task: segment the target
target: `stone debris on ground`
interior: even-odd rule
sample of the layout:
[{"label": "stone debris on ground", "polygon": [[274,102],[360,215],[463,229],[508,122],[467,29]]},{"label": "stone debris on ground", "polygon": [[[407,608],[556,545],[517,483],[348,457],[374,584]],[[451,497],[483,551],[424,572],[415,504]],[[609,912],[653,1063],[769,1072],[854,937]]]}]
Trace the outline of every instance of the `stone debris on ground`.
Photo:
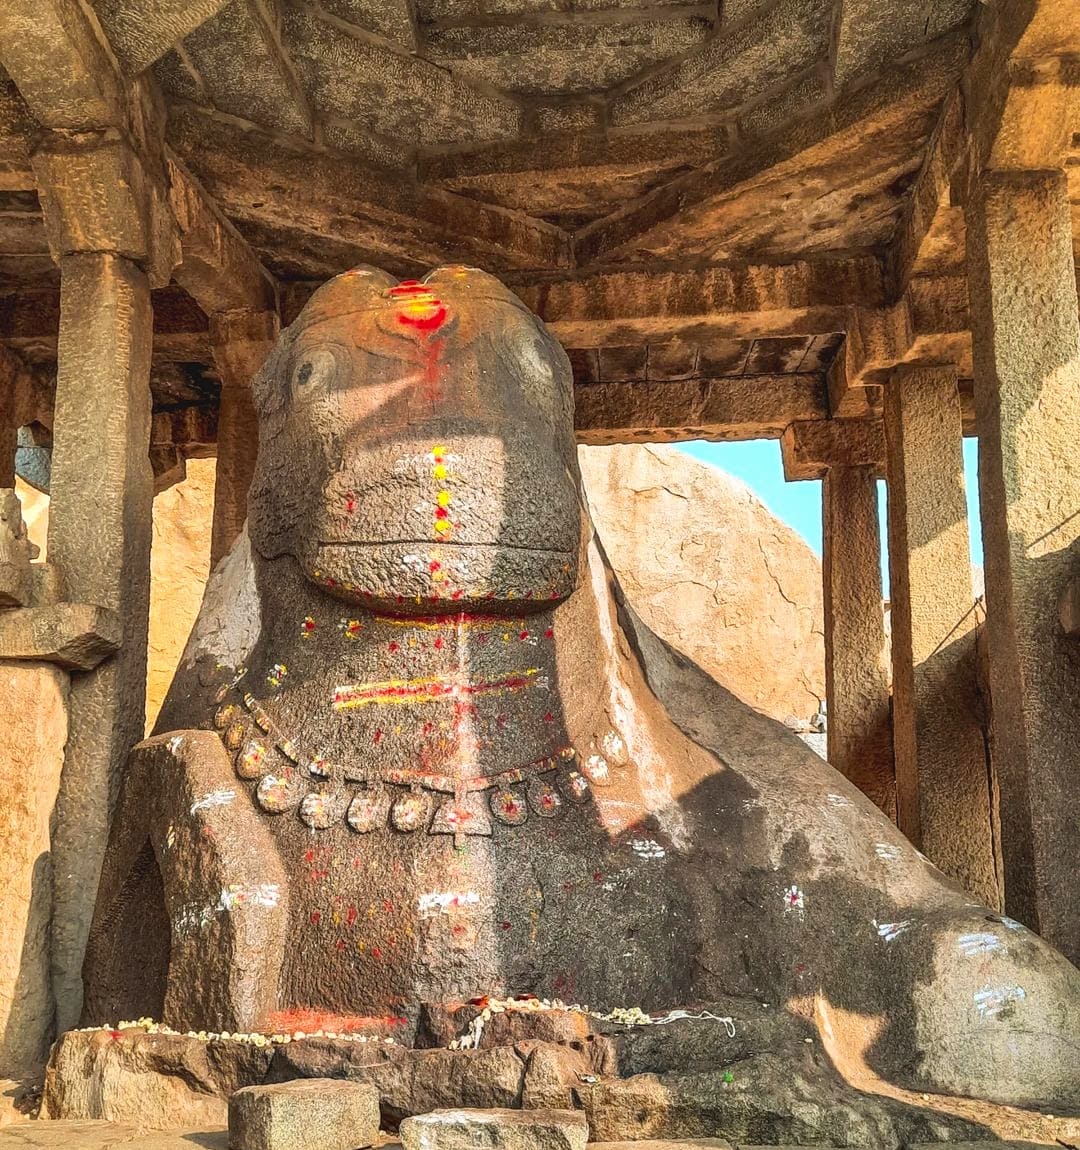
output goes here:
[{"label": "stone debris on ground", "polygon": [[457,1109],[437,1111],[403,1120],[399,1133],[404,1150],[477,1150],[484,1147],[493,1150],[583,1150],[590,1134],[584,1112],[568,1110],[493,1110]]},{"label": "stone debris on ground", "polygon": [[229,1143],[232,1150],[356,1150],[374,1145],[379,1141],[380,1107],[378,1091],[370,1084],[337,1079],[297,1079],[289,1082],[241,1088],[229,1100]]}]

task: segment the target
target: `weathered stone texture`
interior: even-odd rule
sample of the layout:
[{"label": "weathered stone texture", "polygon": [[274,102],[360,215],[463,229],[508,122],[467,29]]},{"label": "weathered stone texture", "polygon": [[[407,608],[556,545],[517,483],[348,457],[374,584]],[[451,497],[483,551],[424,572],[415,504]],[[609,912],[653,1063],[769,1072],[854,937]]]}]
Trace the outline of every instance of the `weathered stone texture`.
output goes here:
[{"label": "weathered stone texture", "polygon": [[631,603],[647,624],[747,703],[779,719],[810,719],[824,698],[824,662],[820,563],[796,533],[776,519],[742,483],[666,445],[579,448],[584,484],[601,541]]},{"label": "weathered stone texture", "polygon": [[960,406],[954,369],[929,367],[897,370],[887,388],[885,414],[888,466],[889,553],[893,682],[893,727],[898,825],[933,862],[991,907],[1000,907],[1001,899],[993,842],[989,763],[981,706],[976,687],[975,648],[976,624],[963,466]]},{"label": "weathered stone texture", "polygon": [[108,37],[110,45],[127,72],[133,75],[143,70],[161,57],[174,45],[221,9],[228,0],[96,0],[95,10]]},{"label": "weathered stone texture", "polygon": [[1076,648],[1059,627],[1058,602],[1067,581],[1075,575],[1080,549],[1080,456],[1076,448],[1080,417],[1080,330],[1070,209],[1064,172],[987,173],[971,204],[968,223],[982,502],[995,756],[999,774],[1006,907],[1075,961],[1080,960],[1080,888],[1075,881],[1075,861],[1080,853],[1080,794],[1075,775],[1076,746],[1080,744],[1080,694],[1076,689]]},{"label": "weathered stone texture", "polygon": [[805,66],[826,52],[831,6],[826,0],[784,0],[757,20],[740,26],[736,30],[720,36],[703,49],[666,71],[637,85],[613,102],[611,114],[612,124],[623,125],[652,120],[677,119],[705,112],[724,111],[758,94],[764,87],[779,82],[792,72]]},{"label": "weathered stone texture", "polygon": [[380,1119],[378,1090],[368,1084],[335,1079],[303,1079],[274,1085],[245,1087],[233,1094],[229,1101],[229,1129],[231,1150],[307,1150],[315,1140],[320,1150],[356,1150],[371,1146],[378,1140]]},{"label": "weathered stone texture", "polygon": [[825,668],[828,705],[828,755],[829,761],[892,818],[896,807],[883,615],[879,526],[875,471],[871,468],[838,466],[830,469],[823,482]]},{"label": "weathered stone texture", "polygon": [[81,964],[107,832],[108,817],[123,762],[143,728],[153,480],[148,455],[150,435],[150,352],[152,321],[148,283],[143,273],[121,257],[87,254],[66,257],[63,261],[59,358],[52,464],[49,557],[62,571],[64,596],[75,603],[95,604],[119,612],[122,618],[122,653],[71,686],[69,740],[53,838],[55,889],[52,963],[61,1030],[78,1020],[82,993]]},{"label": "weathered stone texture", "polygon": [[515,103],[474,89],[425,59],[391,53],[319,20],[306,11],[295,7],[285,13],[283,35],[314,106],[321,112],[352,118],[373,130],[398,139],[436,143],[500,138],[514,134],[521,125],[521,110]]},{"label": "weathered stone texture", "polygon": [[975,8],[974,0],[936,0],[932,3],[910,0],[887,4],[872,0],[843,0],[836,65],[836,82],[841,85],[877,68],[946,32],[970,18]]},{"label": "weathered stone texture", "polygon": [[532,25],[513,23],[483,27],[461,26],[428,30],[424,47],[434,61],[452,68],[459,75],[509,91],[529,95],[583,94],[603,91],[672,56],[691,51],[705,41],[711,28],[704,18],[694,16],[678,20],[669,17],[664,20],[646,20],[606,25],[592,25],[573,20]]},{"label": "weathered stone texture", "polygon": [[349,23],[382,35],[408,49],[416,49],[416,39],[411,16],[409,0],[324,0],[322,6],[325,11]]},{"label": "weathered stone texture", "polygon": [[280,131],[309,138],[312,130],[306,98],[282,53],[277,34],[257,0],[230,0],[221,10],[185,39],[184,46],[216,106],[222,111],[249,118]]},{"label": "weathered stone texture", "polygon": [[46,663],[14,664],[0,660],[0,707],[4,716],[0,737],[5,799],[0,816],[0,837],[4,844],[0,874],[0,1078],[37,1077],[44,1064],[53,1035],[54,1010],[49,957],[49,935],[52,904],[52,861],[50,853],[50,823],[59,790],[67,733],[68,673]]},{"label": "weathered stone texture", "polygon": [[584,1150],[590,1132],[584,1112],[568,1110],[441,1110],[407,1119],[400,1125],[400,1137],[405,1150],[475,1150],[478,1146],[496,1150]]}]

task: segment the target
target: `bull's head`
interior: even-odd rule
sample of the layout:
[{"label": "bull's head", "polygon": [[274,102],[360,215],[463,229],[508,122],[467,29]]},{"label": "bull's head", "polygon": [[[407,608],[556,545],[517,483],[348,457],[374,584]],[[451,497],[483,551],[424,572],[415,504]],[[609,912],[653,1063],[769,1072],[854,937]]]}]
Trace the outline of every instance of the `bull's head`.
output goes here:
[{"label": "bull's head", "polygon": [[254,384],[259,417],[259,456],[249,499],[249,528],[254,547],[265,559],[294,556],[307,578],[340,598],[382,610],[427,613],[464,610],[534,610],[569,596],[577,582],[581,524],[573,419],[572,374],[565,352],[521,302],[495,279],[477,270],[453,267],[436,270],[422,283],[394,280],[378,270],[357,268],[321,286],[280,340]]}]

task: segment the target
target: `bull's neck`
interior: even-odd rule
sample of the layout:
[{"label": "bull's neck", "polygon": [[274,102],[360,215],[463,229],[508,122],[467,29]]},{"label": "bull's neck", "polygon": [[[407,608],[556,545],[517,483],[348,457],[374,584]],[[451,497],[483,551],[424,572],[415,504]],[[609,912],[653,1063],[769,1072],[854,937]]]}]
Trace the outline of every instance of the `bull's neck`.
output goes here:
[{"label": "bull's neck", "polygon": [[453,614],[412,617],[388,615],[343,602],[304,580],[291,560],[264,564],[259,573],[263,633],[250,659],[244,687],[264,704],[278,723],[310,753],[356,760],[376,758],[385,766],[424,766],[449,773],[522,765],[554,753],[568,743],[555,658],[555,613],[552,609],[519,616],[486,602],[481,605],[465,602]]}]

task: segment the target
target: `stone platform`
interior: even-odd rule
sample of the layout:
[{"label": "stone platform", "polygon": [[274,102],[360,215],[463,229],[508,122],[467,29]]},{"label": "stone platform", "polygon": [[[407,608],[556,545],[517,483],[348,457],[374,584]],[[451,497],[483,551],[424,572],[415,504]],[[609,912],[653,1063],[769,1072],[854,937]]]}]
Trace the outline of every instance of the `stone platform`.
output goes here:
[{"label": "stone platform", "polygon": [[746,1145],[817,1144],[895,1148],[925,1143],[965,1143],[1001,1139],[1065,1145],[1080,1143],[1080,1120],[946,1096],[905,1092],[882,1083],[865,1067],[844,1066],[843,1076],[812,1023],[759,1004],[731,1000],[659,1018],[624,1012],[620,1020],[534,1003],[472,1005],[452,1011],[428,1010],[398,1025],[398,1041],[381,1034],[182,1035],[144,1024],[69,1032],[54,1046],[45,1084],[43,1114],[52,1119],[84,1121],[102,1118],[134,1129],[205,1130],[226,1126],[228,1097],[242,1087],[309,1078],[344,1078],[372,1083],[378,1090],[383,1128],[395,1132],[403,1119],[445,1108],[582,1110],[594,1143],[715,1137]]}]

